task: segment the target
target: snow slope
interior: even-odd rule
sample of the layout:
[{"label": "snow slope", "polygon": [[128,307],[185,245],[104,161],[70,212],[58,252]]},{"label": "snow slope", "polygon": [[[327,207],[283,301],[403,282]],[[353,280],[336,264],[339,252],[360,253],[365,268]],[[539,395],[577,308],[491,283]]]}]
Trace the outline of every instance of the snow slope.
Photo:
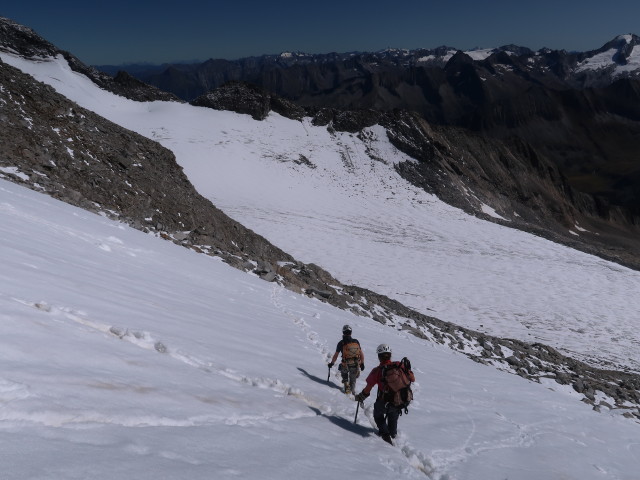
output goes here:
[{"label": "snow slope", "polygon": [[[138,480],[235,478],[254,479],[303,478],[307,480],[338,478],[473,480],[606,479],[637,480],[639,424],[611,412],[595,413],[569,390],[556,384],[540,385],[476,363],[445,348],[295,294],[207,257],[0,179],[0,330],[0,457],[3,480],[50,479]],[[401,417],[398,446],[389,446],[373,434],[370,399],[354,425],[355,403],[340,392],[335,369],[328,385],[326,363],[345,323],[351,324],[366,353],[367,370],[374,366],[374,349],[381,341],[391,344],[397,358],[408,354],[416,371],[416,399],[408,416]]]},{"label": "snow slope", "polygon": [[[618,48],[612,48],[588,58],[577,65],[576,72],[582,72],[592,70],[597,70],[613,68],[612,74],[614,78],[626,74],[637,72],[640,67],[640,46],[635,45],[626,59],[624,66],[613,60],[618,52]],[[622,35],[616,38],[622,41],[628,45],[633,41],[631,35]]]},{"label": "snow slope", "polygon": [[[71,71],[62,57],[34,62],[3,53],[1,59],[47,83],[82,106],[143,135],[156,140],[172,150],[197,190],[222,210],[300,260],[319,264],[341,280],[383,293],[425,313],[467,327],[495,335],[545,343],[592,364],[608,367],[626,366],[640,372],[640,337],[637,314],[640,309],[640,273],[522,232],[478,220],[407,184],[393,169],[394,164],[408,159],[390,145],[382,128],[373,127],[360,136],[343,133],[330,134],[326,128],[313,126],[308,119],[298,123],[273,114],[260,123],[247,116],[172,103],[135,103],[100,90],[85,77]],[[302,154],[313,166],[301,163]]]}]

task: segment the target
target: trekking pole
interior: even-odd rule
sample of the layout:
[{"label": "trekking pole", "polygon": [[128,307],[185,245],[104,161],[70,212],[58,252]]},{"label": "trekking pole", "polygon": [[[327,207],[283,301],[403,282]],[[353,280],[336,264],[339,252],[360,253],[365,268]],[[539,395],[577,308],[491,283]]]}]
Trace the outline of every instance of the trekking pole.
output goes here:
[{"label": "trekking pole", "polygon": [[331,367],[328,367],[328,372],[327,383],[329,383],[331,371]]},{"label": "trekking pole", "polygon": [[[358,423],[357,422],[357,419],[359,407],[362,402],[357,402],[357,406],[354,420],[354,424]],[[364,404],[363,407],[364,409]]]}]

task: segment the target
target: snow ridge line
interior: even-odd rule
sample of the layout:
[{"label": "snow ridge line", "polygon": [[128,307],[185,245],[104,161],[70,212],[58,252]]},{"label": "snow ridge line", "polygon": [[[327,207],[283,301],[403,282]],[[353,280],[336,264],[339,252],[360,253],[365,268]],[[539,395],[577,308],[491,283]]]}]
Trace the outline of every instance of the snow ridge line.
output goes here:
[{"label": "snow ridge line", "polygon": [[[301,317],[297,316],[283,306],[279,299],[285,289],[279,285],[274,285],[271,295],[271,300],[273,305],[280,310],[298,326],[302,329],[306,337],[318,351],[325,362],[329,361],[333,354],[333,351],[328,350],[326,342],[322,342],[316,332],[312,331],[309,325]],[[410,466],[432,479],[436,479],[431,475],[435,474],[435,468],[427,455],[413,448],[407,440],[405,434],[399,434],[394,443],[406,458]],[[373,416],[373,405],[362,408],[366,417],[367,417],[372,428],[377,429]],[[438,480],[449,480],[448,474],[440,476]],[[335,372],[333,375],[335,379],[339,379],[339,373]]]}]

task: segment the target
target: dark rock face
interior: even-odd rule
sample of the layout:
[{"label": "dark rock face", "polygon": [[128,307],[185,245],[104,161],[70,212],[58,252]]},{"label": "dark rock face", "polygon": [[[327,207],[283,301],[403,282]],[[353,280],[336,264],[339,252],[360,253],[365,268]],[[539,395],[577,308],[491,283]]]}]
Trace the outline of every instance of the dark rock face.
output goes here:
[{"label": "dark rock face", "polygon": [[234,82],[223,85],[219,88],[199,97],[191,102],[192,105],[206,107],[218,110],[226,110],[238,113],[251,115],[256,120],[262,120],[267,117],[270,110],[270,99],[268,94],[263,90],[257,87],[247,84]]},{"label": "dark rock face", "polygon": [[[529,232],[571,247],[640,270],[640,226],[636,218],[624,209],[609,204],[593,196],[577,191],[552,161],[526,143],[517,138],[501,141],[463,129],[429,125],[417,115],[404,114],[384,121],[391,142],[400,150],[419,160],[417,163],[407,162],[397,165],[397,171],[411,183],[435,194],[446,202],[484,219]],[[495,211],[495,215],[488,214],[482,205],[490,207]]]},{"label": "dark rock face", "polygon": [[206,107],[218,110],[225,110],[250,115],[256,120],[264,120],[271,110],[288,118],[299,120],[304,116],[305,110],[291,102],[268,93],[267,91],[254,85],[242,82],[229,82],[218,88],[191,101],[191,105]]},{"label": "dark rock face", "polygon": [[39,36],[31,29],[16,23],[4,17],[0,17],[0,44],[12,51],[26,57],[33,57],[38,56],[43,57],[50,56],[54,56],[59,53],[58,49],[53,45]]},{"label": "dark rock face", "polygon": [[83,72],[96,83],[106,90],[129,99],[142,102],[157,101],[175,101],[179,102],[182,101],[172,94],[146,84],[124,71],[119,71],[113,79],[108,78],[106,79],[98,72],[98,77],[96,82],[96,72],[88,72]]}]

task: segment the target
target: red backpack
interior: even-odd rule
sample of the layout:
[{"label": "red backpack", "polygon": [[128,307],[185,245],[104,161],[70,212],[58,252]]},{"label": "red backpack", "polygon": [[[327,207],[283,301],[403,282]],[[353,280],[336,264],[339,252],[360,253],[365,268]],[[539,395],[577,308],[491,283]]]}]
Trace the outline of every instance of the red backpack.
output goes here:
[{"label": "red backpack", "polygon": [[413,394],[411,388],[411,383],[407,373],[409,370],[408,365],[410,365],[406,357],[399,362],[392,362],[384,366],[382,370],[382,382],[384,386],[384,393],[386,401],[404,411],[404,413],[408,413],[408,407],[413,398]]}]

